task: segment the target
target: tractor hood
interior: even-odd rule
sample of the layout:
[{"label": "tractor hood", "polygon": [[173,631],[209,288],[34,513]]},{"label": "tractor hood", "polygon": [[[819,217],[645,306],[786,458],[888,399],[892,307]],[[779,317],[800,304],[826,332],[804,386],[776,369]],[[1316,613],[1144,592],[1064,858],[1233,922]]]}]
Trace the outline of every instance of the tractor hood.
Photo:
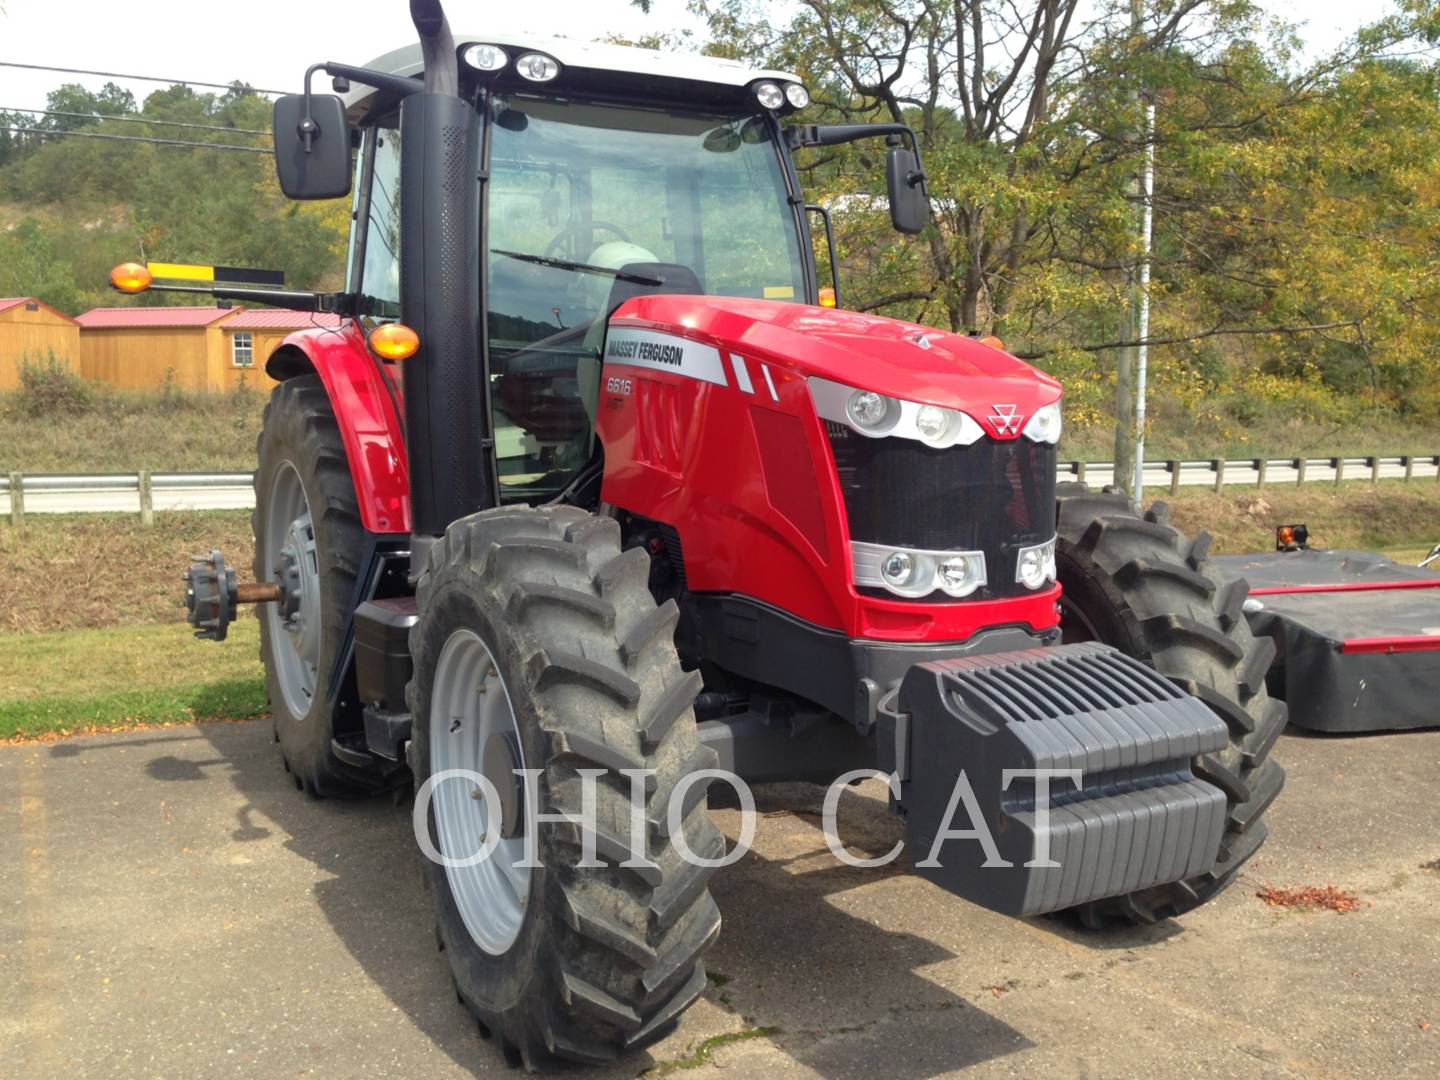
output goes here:
[{"label": "tractor hood", "polygon": [[633,298],[620,307],[610,321],[612,327],[656,330],[695,340],[807,376],[814,376],[906,400],[963,410],[999,439],[1013,437],[995,430],[990,416],[999,402],[1027,416],[1062,396],[1059,382],[1002,351],[969,338],[904,321],[838,309],[773,301],[705,296],[650,295]]}]

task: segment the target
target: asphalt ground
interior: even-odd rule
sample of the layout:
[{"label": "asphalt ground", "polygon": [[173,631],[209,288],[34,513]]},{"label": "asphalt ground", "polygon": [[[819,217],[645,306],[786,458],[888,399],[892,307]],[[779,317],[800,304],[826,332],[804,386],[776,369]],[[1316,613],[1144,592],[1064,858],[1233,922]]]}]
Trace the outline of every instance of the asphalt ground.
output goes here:
[{"label": "asphalt ground", "polygon": [[[691,1075],[719,1067],[733,1076],[927,1078],[941,1076],[1091,1077],[1440,1076],[1440,731],[1350,738],[1285,736],[1275,751],[1291,778],[1270,816],[1272,836],[1242,880],[1216,901],[1176,922],[1096,936],[1051,920],[1016,921],[993,915],[896,870],[855,870],[830,857],[818,825],[822,791],[799,785],[756,789],[762,815],[752,853],[713,879],[725,926],[708,962],[712,983],[672,1036],[640,1056],[587,1076]],[[435,950],[432,916],[405,810],[384,799],[358,804],[308,800],[291,787],[263,721],[144,731],[0,748],[0,1077],[432,1077],[514,1074],[454,999],[444,955]],[[840,829],[861,853],[886,851],[900,833],[873,788],[843,798]],[[1362,903],[1351,913],[1270,908],[1254,895],[1262,885],[1338,885]],[[738,813],[720,809],[716,819],[736,837]]]}]

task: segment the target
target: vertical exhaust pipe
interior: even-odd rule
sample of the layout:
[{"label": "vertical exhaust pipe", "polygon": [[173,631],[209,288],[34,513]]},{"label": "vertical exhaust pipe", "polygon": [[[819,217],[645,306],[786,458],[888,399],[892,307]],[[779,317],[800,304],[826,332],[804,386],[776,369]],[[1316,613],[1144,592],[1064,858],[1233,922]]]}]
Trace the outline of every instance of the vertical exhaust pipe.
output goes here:
[{"label": "vertical exhaust pipe", "polygon": [[439,0],[410,0],[411,15],[422,44],[425,92],[407,96],[401,103],[401,241],[400,307],[402,320],[418,332],[421,344],[417,354],[405,362],[403,373],[413,527],[412,575],[424,568],[427,549],[453,520],[496,504],[488,461],[490,420],[483,407],[480,341],[480,206],[478,185],[480,132],[477,110],[459,97],[458,61],[453,37]]}]

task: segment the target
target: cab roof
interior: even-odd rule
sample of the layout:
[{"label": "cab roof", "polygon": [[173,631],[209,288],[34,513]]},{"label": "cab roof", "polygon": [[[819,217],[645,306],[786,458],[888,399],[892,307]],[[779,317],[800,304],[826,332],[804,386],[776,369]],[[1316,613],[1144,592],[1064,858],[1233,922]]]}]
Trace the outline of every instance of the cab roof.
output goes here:
[{"label": "cab roof", "polygon": [[[561,73],[553,83],[527,84],[515,79],[532,92],[549,91],[559,93],[580,88],[590,91],[613,86],[624,97],[649,90],[658,102],[670,103],[697,95],[705,101],[743,100],[745,88],[759,79],[769,79],[784,83],[802,81],[792,73],[754,68],[736,61],[687,52],[655,50],[624,45],[496,31],[489,33],[453,33],[461,55],[469,44],[497,44],[508,52],[512,60],[525,52],[539,52],[551,56],[561,64]],[[385,53],[364,65],[368,69],[404,76],[418,76],[424,70],[419,42]],[[352,117],[365,110],[378,91],[354,83],[343,99]],[[462,80],[467,69],[461,61]]]}]

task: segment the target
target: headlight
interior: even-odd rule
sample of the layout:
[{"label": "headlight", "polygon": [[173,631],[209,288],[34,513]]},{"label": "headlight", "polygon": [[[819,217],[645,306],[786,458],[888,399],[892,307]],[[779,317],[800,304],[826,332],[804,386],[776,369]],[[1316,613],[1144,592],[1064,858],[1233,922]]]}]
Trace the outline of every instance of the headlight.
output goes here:
[{"label": "headlight", "polygon": [[810,102],[810,95],[804,87],[798,84],[788,84],[785,90],[785,97],[794,109],[804,109]]},{"label": "headlight", "polygon": [[1038,590],[1048,582],[1056,580],[1057,574],[1055,552],[1057,541],[1053,538],[1045,543],[1020,549],[1017,558],[1016,581],[1029,589]]},{"label": "headlight", "polygon": [[881,564],[881,576],[887,584],[900,590],[915,585],[917,559],[906,551],[895,551],[885,557]]},{"label": "headlight", "polygon": [[973,592],[986,581],[985,566],[983,554],[977,552],[954,554],[944,558],[940,561],[937,573],[937,582],[942,590],[951,596],[959,598],[966,596]]},{"label": "headlight", "polygon": [[964,598],[988,582],[983,552],[933,551],[899,548],[855,541],[851,543],[852,567],[855,584],[860,587],[882,588],[899,596],[915,599],[940,591],[954,598]]},{"label": "headlight", "polygon": [[785,97],[779,86],[771,82],[763,82],[755,85],[754,92],[760,105],[769,110],[781,109],[785,102]]},{"label": "headlight", "polygon": [[1062,425],[1061,402],[1058,400],[1035,411],[1023,430],[1023,435],[1037,442],[1056,444],[1061,436]]},{"label": "headlight", "polygon": [[516,67],[519,73],[528,80],[538,82],[547,82],[553,80],[559,73],[559,63],[547,55],[536,53],[526,53],[517,60]]},{"label": "headlight", "polygon": [[480,71],[487,72],[493,72],[504,68],[508,61],[508,57],[504,50],[494,45],[482,44],[468,46],[464,53],[465,62],[470,66]]},{"label": "headlight", "polygon": [[984,431],[976,421],[963,412],[939,406],[899,400],[873,391],[856,389],[830,380],[812,377],[808,382],[818,415],[870,438],[890,436],[915,440],[937,449],[973,444],[984,436]]},{"label": "headlight", "polygon": [[898,412],[898,404],[895,400],[871,391],[857,390],[850,394],[845,407],[846,415],[853,426],[865,434],[880,434],[886,430],[894,414]]}]

